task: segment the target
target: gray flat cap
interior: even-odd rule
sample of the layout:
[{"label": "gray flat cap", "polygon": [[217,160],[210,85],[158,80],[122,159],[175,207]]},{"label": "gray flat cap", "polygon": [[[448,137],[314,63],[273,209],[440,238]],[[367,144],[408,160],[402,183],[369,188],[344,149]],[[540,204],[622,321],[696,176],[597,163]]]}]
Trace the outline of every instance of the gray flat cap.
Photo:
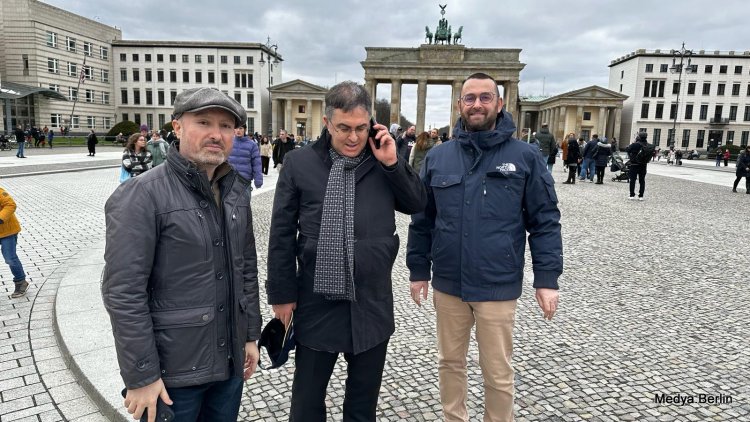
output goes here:
[{"label": "gray flat cap", "polygon": [[245,123],[247,119],[246,110],[236,101],[215,88],[204,87],[187,89],[183,91],[176,96],[174,107],[174,118],[179,118],[184,112],[196,112],[212,108],[218,108],[226,110],[235,117],[235,128]]}]

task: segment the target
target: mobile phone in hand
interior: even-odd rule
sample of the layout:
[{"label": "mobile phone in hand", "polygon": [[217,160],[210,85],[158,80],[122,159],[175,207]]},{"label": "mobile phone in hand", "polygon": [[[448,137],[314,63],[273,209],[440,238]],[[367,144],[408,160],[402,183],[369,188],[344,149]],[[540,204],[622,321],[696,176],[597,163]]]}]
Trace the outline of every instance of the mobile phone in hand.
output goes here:
[{"label": "mobile phone in hand", "polygon": [[374,117],[371,117],[370,122],[368,137],[373,139],[376,149],[380,149],[381,145],[381,143],[379,139],[375,138],[378,132],[378,130],[374,128],[374,125],[378,123],[375,121]]},{"label": "mobile phone in hand", "polygon": [[[156,418],[156,422],[171,422],[175,419],[175,415],[172,409],[162,401],[160,397],[157,398]],[[148,408],[144,412],[139,422],[148,422],[148,413],[153,410]],[[121,393],[124,399],[127,394],[127,389],[123,389]]]}]

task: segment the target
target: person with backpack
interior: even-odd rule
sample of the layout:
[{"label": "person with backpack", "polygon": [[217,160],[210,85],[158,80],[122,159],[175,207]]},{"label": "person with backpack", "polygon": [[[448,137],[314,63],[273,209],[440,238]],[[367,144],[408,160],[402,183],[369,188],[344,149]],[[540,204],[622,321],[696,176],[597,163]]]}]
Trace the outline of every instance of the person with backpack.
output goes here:
[{"label": "person with backpack", "polygon": [[87,145],[89,153],[88,156],[95,156],[96,151],[95,150],[96,144],[98,144],[98,140],[96,135],[93,129],[92,128],[87,138]]},{"label": "person with backpack", "polygon": [[637,177],[639,182],[639,194],[637,200],[644,201],[645,185],[645,178],[647,171],[647,163],[651,160],[655,146],[647,142],[647,132],[640,132],[637,136],[635,141],[626,148],[626,152],[630,158],[629,181],[629,200],[635,200],[635,183]]},{"label": "person with backpack", "polygon": [[598,134],[594,134],[591,140],[586,143],[582,153],[582,157],[583,159],[581,167],[579,180],[583,181],[587,178],[592,184],[594,181],[596,158],[599,148],[599,139]]}]

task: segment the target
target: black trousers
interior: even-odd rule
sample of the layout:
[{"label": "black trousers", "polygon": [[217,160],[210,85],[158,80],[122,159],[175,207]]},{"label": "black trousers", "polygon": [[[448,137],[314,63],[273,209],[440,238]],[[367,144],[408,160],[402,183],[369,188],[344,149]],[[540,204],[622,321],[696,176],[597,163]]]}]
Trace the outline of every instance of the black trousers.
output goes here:
[{"label": "black trousers", "polygon": [[270,157],[265,156],[261,156],[262,172],[264,175],[268,175],[269,165]]},{"label": "black trousers", "polygon": [[597,182],[602,183],[604,178],[606,166],[595,166],[597,181]]},{"label": "black trousers", "polygon": [[[295,353],[295,371],[293,383],[290,416],[290,422],[326,422],[325,396],[328,384],[338,357],[338,353],[317,351],[298,344]],[[376,410],[388,343],[387,340],[373,348],[359,354],[343,353],[347,364],[347,376],[343,409],[343,422],[376,422]]]},{"label": "black trousers", "polygon": [[90,155],[95,155],[95,149],[96,147],[94,143],[88,142],[90,143],[87,143],[88,150]]},{"label": "black trousers", "polygon": [[569,170],[568,178],[566,181],[571,183],[574,184],[576,180],[577,172],[578,169],[577,166],[568,165],[568,172]]},{"label": "black trousers", "polygon": [[631,165],[629,169],[629,192],[631,197],[635,196],[635,188],[636,178],[638,178],[639,184],[639,197],[643,197],[645,190],[645,178],[647,169],[645,165]]},{"label": "black trousers", "polygon": [[736,178],[733,185],[733,191],[736,191],[738,185],[742,178],[745,177],[746,192],[750,193],[750,177],[746,176],[736,176]]}]

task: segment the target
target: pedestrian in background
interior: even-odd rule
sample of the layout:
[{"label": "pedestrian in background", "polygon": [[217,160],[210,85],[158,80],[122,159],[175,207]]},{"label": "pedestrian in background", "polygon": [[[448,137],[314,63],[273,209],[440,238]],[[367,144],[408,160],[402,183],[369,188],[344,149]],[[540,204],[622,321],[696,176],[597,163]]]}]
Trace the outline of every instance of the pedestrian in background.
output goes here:
[{"label": "pedestrian in background", "polygon": [[724,153],[723,155],[724,165],[726,168],[728,165],[728,164],[730,157],[730,150],[727,148]]},{"label": "pedestrian in background", "polygon": [[738,157],[737,164],[736,174],[736,178],[733,185],[733,192],[737,193],[737,187],[740,180],[745,176],[746,188],[746,194],[750,194],[750,146],[747,146]]},{"label": "pedestrian in background", "polygon": [[253,181],[257,190],[263,185],[263,177],[260,152],[257,143],[245,134],[246,128],[246,124],[244,124],[234,130],[233,146],[227,161],[237,172],[242,177],[248,181],[248,184]]},{"label": "pedestrian in background", "polygon": [[162,138],[160,132],[154,130],[151,138],[147,143],[147,148],[152,157],[151,168],[156,167],[166,161],[169,148],[169,144]]},{"label": "pedestrian in background", "polygon": [[24,154],[25,146],[25,133],[21,126],[22,125],[17,125],[16,129],[15,129],[14,133],[18,147],[16,157],[19,158],[26,158]]},{"label": "pedestrian in background", "polygon": [[137,176],[149,170],[152,166],[152,156],[147,147],[147,143],[145,137],[140,133],[136,133],[131,135],[123,153],[122,164],[126,171],[133,177]]},{"label": "pedestrian in background", "polygon": [[262,172],[264,175],[268,175],[270,161],[272,153],[272,146],[267,136],[264,135],[261,139],[259,145],[260,149],[261,167]]},{"label": "pedestrian in background", "polygon": [[53,130],[48,130],[47,135],[48,142],[50,150],[53,146],[54,132]]},{"label": "pedestrian in background", "polygon": [[603,184],[604,177],[607,164],[612,153],[611,149],[611,145],[608,140],[605,138],[599,141],[597,150],[596,155],[594,158],[595,162],[595,168],[597,180],[595,184]]},{"label": "pedestrian in background", "polygon": [[87,137],[87,145],[89,153],[88,156],[95,156],[96,151],[95,148],[97,143],[98,145],[98,140],[95,133],[93,129],[91,129],[90,132]]},{"label": "pedestrian in background", "polygon": [[21,231],[21,226],[15,215],[15,212],[17,207],[15,202],[8,192],[0,187],[0,248],[5,262],[10,268],[12,274],[15,287],[14,291],[11,295],[11,298],[18,298],[26,294],[29,284],[25,278],[25,273],[21,262],[16,253],[18,233]]},{"label": "pedestrian in background", "polygon": [[437,129],[433,129],[429,132],[423,132],[418,136],[409,156],[409,163],[417,174],[419,172],[426,155],[432,148],[441,143],[439,138]]},{"label": "pedestrian in background", "polygon": [[581,157],[581,151],[578,143],[575,138],[575,134],[571,133],[567,141],[567,155],[565,161],[568,167],[568,177],[564,184],[575,184],[577,171],[577,167]]},{"label": "pedestrian in background", "polygon": [[716,161],[715,165],[716,167],[720,167],[720,164],[724,154],[723,155],[723,151],[721,147],[717,147],[715,151],[716,157]]}]

